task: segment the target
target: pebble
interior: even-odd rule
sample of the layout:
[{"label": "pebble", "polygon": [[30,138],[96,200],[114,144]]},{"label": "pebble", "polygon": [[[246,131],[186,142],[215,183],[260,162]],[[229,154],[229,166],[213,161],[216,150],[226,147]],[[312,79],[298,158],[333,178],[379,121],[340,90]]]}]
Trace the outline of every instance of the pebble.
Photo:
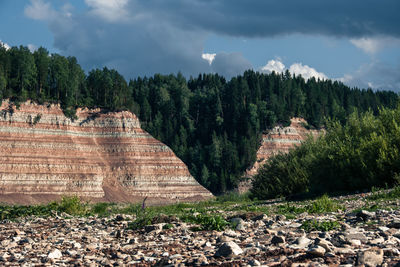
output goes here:
[{"label": "pebble", "polygon": [[216,252],[215,256],[216,255],[218,257],[229,257],[239,255],[243,253],[243,251],[235,242],[231,241],[230,241],[222,244]]},{"label": "pebble", "polygon": [[319,246],[316,246],[311,248],[307,251],[309,255],[311,255],[315,257],[322,257],[324,256],[326,251],[323,247]]},{"label": "pebble", "polygon": [[358,256],[358,260],[357,260],[359,265],[364,265],[368,267],[374,267],[382,264],[383,260],[383,256],[384,254],[382,249],[376,248],[371,248],[371,249],[364,251],[359,252]]},{"label": "pebble", "polygon": [[62,254],[60,250],[56,249],[53,250],[53,251],[48,254],[48,258],[51,259],[60,259],[62,256]]}]

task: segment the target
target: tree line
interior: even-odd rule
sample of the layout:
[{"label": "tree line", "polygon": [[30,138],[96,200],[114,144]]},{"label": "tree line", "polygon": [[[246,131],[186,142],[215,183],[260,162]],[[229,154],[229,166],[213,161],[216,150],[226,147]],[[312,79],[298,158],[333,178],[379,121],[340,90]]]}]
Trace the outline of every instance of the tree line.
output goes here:
[{"label": "tree line", "polygon": [[17,103],[29,99],[39,103],[50,102],[60,103],[66,115],[73,118],[76,107],[101,108],[112,111],[129,110],[138,115],[145,130],[172,148],[176,155],[184,161],[195,178],[214,193],[222,193],[235,187],[244,171],[254,163],[263,131],[277,124],[288,125],[292,116],[304,117],[314,128],[323,126],[326,118],[333,118],[342,123],[346,122],[348,115],[355,111],[371,110],[376,115],[380,107],[395,108],[399,97],[396,93],[388,91],[361,90],[357,88],[350,88],[339,81],[309,79],[307,81],[300,76],[291,75],[290,72],[265,74],[249,70],[229,81],[217,74],[203,74],[187,79],[179,73],[175,75],[164,75],[156,74],[152,77],[139,77],[128,81],[115,70],[106,68],[90,70],[87,75],[77,62],[76,57],[66,57],[56,54],[51,54],[42,47],[31,53],[27,47],[21,46],[7,50],[0,46],[0,99],[8,98]]}]

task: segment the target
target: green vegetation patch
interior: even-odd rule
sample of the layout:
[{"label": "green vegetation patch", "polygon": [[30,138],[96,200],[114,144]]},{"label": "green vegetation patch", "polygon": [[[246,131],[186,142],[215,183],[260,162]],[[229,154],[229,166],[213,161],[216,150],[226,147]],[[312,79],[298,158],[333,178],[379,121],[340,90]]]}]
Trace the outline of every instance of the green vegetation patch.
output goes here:
[{"label": "green vegetation patch", "polygon": [[[287,154],[279,154],[273,157],[264,165],[260,169],[253,181],[252,196],[261,199],[295,196],[300,194],[307,195],[320,195],[325,193],[362,191],[373,187],[386,186],[392,187],[400,182],[400,105],[394,110],[382,108],[376,116],[372,112],[360,113],[356,112],[352,113],[344,125],[336,121],[328,121],[326,134],[317,139],[310,138],[300,146],[296,147]],[[395,198],[399,196],[399,188],[395,189],[386,194],[381,193],[373,194],[372,198]],[[316,212],[320,208],[316,206]]]},{"label": "green vegetation patch", "polygon": [[317,231],[323,231],[325,232],[337,229],[340,229],[341,227],[340,223],[337,221],[323,221],[311,220],[307,220],[302,223],[301,228],[305,230],[306,232]]},{"label": "green vegetation patch", "polygon": [[321,197],[315,200],[310,204],[306,206],[306,211],[309,213],[318,213],[335,212],[342,208],[338,203],[330,198],[326,194]]},{"label": "green vegetation patch", "polygon": [[372,194],[367,197],[368,200],[387,200],[400,199],[400,185],[398,185],[393,188],[394,189],[387,190],[381,189],[374,187],[372,189]]}]

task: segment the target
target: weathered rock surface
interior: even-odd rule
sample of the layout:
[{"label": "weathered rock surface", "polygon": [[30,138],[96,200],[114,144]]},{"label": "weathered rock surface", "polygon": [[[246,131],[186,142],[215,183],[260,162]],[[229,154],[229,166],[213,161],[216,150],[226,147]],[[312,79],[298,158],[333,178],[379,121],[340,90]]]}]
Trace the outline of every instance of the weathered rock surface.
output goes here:
[{"label": "weathered rock surface", "polygon": [[321,130],[312,130],[305,127],[307,123],[304,119],[300,118],[291,118],[291,125],[287,127],[276,126],[262,136],[262,142],[260,147],[257,152],[257,160],[253,166],[246,172],[244,180],[239,184],[238,191],[241,193],[245,192],[249,190],[251,186],[251,178],[257,174],[258,170],[270,157],[279,153],[288,153],[290,149],[294,148],[296,145],[300,145],[304,141],[310,136],[316,137],[321,134]]},{"label": "weathered rock surface", "polygon": [[149,201],[156,200],[160,202],[173,202],[181,200],[197,200],[212,197],[211,193],[197,183],[183,162],[175,156],[172,150],[140,128],[140,122],[134,114],[127,111],[103,113],[99,110],[78,109],[76,121],[65,117],[60,107],[56,105],[43,106],[28,102],[22,103],[18,108],[4,100],[0,108],[0,202],[19,203],[28,203],[43,202],[58,198],[62,195],[76,195],[101,201],[138,201],[147,196]]}]

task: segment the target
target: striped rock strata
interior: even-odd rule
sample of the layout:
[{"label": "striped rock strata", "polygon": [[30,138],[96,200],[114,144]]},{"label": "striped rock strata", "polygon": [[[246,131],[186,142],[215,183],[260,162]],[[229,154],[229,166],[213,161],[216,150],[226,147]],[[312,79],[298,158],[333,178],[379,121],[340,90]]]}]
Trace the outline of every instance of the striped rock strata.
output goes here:
[{"label": "striped rock strata", "polygon": [[170,148],[155,139],[141,128],[138,118],[132,113],[125,111],[121,112],[103,113],[99,110],[77,109],[77,119],[73,121],[66,117],[58,105],[43,106],[28,102],[22,104],[17,108],[4,100],[0,108],[0,202],[19,203],[29,203],[44,202],[58,198],[62,195],[75,195],[97,201],[110,201],[114,202],[139,201],[147,196],[152,202],[174,202],[184,200],[198,200],[208,198],[213,195],[196,182],[183,162],[174,155]]},{"label": "striped rock strata", "polygon": [[292,118],[290,126],[287,127],[277,126],[272,129],[262,136],[262,142],[260,147],[257,152],[257,160],[251,168],[247,170],[243,181],[239,185],[238,190],[242,193],[248,191],[251,186],[252,177],[257,174],[258,170],[262,165],[266,163],[269,158],[274,155],[280,153],[288,153],[290,149],[294,148],[295,146],[300,144],[307,139],[310,135],[316,137],[322,133],[318,130],[311,130],[304,128],[307,123],[304,119],[300,118]]}]

